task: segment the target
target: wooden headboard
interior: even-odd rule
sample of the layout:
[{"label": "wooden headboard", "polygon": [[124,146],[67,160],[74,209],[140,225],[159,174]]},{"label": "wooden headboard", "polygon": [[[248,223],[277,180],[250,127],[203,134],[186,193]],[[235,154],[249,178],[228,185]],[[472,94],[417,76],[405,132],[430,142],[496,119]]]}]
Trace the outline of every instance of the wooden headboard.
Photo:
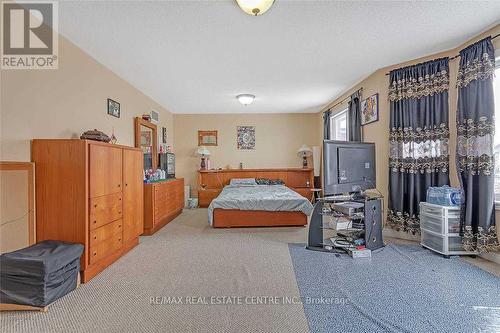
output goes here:
[{"label": "wooden headboard", "polygon": [[307,198],[310,194],[310,189],[313,188],[314,181],[313,168],[280,168],[278,169],[235,169],[213,170],[200,170],[199,172],[198,185],[206,185],[206,189],[220,189],[229,184],[231,179],[236,178],[257,178],[280,179],[284,181],[286,186],[297,191],[301,194],[307,194]]},{"label": "wooden headboard", "polygon": [[[199,170],[198,175],[198,198],[200,207],[207,207],[214,198],[218,196],[224,186],[229,185],[231,179],[236,178],[256,178],[279,179],[283,180],[286,186],[310,200],[312,196],[311,190],[314,185],[314,178],[313,169],[291,168],[277,168],[275,169],[235,169],[213,170]],[[204,190],[200,187],[204,184]]]}]

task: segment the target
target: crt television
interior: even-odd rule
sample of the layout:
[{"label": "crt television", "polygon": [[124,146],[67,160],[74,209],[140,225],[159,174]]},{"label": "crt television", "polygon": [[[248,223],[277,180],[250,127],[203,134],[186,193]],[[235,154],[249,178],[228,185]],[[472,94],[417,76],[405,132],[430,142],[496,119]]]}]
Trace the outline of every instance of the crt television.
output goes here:
[{"label": "crt television", "polygon": [[160,153],[159,156],[158,162],[159,166],[158,167],[166,172],[167,178],[175,178],[175,155],[172,153]]},{"label": "crt television", "polygon": [[330,195],[359,192],[368,189],[376,188],[375,149],[375,144],[371,143],[325,140],[323,142],[323,165],[324,195]]}]

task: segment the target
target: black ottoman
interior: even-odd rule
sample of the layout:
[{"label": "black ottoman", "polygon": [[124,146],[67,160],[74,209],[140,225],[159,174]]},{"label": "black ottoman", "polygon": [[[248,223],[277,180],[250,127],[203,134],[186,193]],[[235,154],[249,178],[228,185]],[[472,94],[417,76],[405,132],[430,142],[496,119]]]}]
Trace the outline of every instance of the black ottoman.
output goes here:
[{"label": "black ottoman", "polygon": [[23,249],[0,255],[0,303],[7,304],[25,305],[35,307],[44,307],[77,288],[80,268],[80,258],[84,249],[83,245],[54,241],[44,241]]}]

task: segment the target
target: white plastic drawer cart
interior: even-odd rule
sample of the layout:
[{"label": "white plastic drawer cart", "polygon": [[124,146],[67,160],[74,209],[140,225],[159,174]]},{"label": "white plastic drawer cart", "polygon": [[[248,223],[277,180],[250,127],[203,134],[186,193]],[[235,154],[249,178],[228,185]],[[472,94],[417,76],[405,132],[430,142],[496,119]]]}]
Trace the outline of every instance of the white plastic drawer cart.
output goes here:
[{"label": "white plastic drawer cart", "polygon": [[448,206],[441,206],[424,202],[420,202],[420,218],[421,240],[421,245],[424,247],[441,254],[447,258],[452,255],[477,255],[478,253],[464,250],[462,243],[462,239],[459,234],[460,230],[460,207]]}]

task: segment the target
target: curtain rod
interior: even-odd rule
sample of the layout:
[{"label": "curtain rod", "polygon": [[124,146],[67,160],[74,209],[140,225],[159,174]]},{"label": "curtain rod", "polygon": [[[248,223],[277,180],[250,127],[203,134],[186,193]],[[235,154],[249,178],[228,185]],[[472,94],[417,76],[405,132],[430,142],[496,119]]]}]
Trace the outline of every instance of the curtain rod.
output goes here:
[{"label": "curtain rod", "polygon": [[[452,57],[449,57],[449,60],[453,60],[459,57],[459,55],[456,55]],[[500,36],[500,33],[496,35],[490,38],[492,39],[492,40]],[[391,74],[389,73],[391,72],[385,74],[386,76]]]},{"label": "curtain rod", "polygon": [[348,96],[342,100],[329,107],[324,111],[322,112],[324,113],[343,103],[350,99],[351,96],[350,95],[354,94],[354,93],[363,91],[363,87],[360,87],[360,88],[356,90]]}]

